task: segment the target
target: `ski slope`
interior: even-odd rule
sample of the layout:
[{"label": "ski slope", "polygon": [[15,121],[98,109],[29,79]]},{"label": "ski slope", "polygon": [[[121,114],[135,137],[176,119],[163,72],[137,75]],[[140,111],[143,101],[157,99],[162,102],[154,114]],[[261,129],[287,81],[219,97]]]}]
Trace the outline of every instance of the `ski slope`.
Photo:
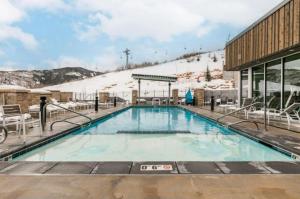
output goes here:
[{"label": "ski slope", "polygon": [[[211,88],[216,89],[223,85],[232,84],[221,79],[217,79],[210,82],[205,82],[204,75],[208,66],[212,76],[222,76],[224,59],[224,51],[215,51],[186,59],[177,60],[166,63],[148,67],[117,72],[113,72],[87,79],[43,88],[49,90],[57,90],[73,92],[90,93],[103,91],[112,93],[125,92],[130,92],[135,89],[138,89],[138,85],[137,81],[133,80],[131,76],[133,74],[145,74],[154,75],[177,76],[179,82],[172,84],[172,89],[176,88],[182,90],[186,90],[190,88]],[[158,82],[142,81],[141,86],[141,90],[154,91],[168,90],[168,83],[162,82]],[[216,60],[212,59],[216,56]]]}]

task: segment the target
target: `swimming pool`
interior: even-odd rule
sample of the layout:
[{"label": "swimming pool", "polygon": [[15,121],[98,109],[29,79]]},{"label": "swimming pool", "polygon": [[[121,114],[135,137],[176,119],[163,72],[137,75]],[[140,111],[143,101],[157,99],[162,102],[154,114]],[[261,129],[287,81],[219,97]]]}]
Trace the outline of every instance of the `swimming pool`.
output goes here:
[{"label": "swimming pool", "polygon": [[86,129],[82,129],[51,143],[38,148],[14,159],[17,161],[122,161],[293,161],[293,159],[285,154],[252,140],[232,131],[189,111],[176,107],[132,107],[121,112],[105,118]]}]

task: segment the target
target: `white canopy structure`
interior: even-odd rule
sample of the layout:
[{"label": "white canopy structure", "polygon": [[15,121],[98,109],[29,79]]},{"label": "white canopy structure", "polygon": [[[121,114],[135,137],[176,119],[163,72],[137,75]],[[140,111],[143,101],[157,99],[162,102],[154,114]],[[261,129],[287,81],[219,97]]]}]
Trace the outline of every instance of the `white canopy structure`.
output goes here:
[{"label": "white canopy structure", "polygon": [[171,82],[177,82],[177,77],[173,76],[166,76],[152,75],[136,74],[132,74],[132,78],[136,80],[138,80],[138,98],[140,101],[141,81],[142,80],[154,81],[169,82],[168,102],[168,104],[170,104],[171,90]]}]

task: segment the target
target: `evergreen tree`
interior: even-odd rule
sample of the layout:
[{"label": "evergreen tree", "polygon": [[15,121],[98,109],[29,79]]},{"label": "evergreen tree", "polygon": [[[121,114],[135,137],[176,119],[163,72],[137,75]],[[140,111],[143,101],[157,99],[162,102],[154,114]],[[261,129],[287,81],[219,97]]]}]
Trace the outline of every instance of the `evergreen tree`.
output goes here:
[{"label": "evergreen tree", "polygon": [[216,56],[216,54],[214,54],[213,58],[213,62],[217,62],[218,60]]},{"label": "evergreen tree", "polygon": [[205,80],[208,82],[210,82],[212,78],[211,75],[208,65],[207,68],[205,75]]}]

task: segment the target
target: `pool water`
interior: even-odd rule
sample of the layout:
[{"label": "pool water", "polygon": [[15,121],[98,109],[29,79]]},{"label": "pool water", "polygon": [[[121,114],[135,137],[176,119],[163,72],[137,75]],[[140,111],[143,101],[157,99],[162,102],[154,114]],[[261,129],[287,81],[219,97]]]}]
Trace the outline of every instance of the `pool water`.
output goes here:
[{"label": "pool water", "polygon": [[[271,148],[254,141],[218,125],[191,112],[177,107],[133,107],[102,120],[87,129],[80,130],[56,141],[20,156],[13,160],[32,161],[294,161],[290,157]],[[149,132],[162,132],[162,134],[154,133],[149,135]],[[124,134],[119,131],[134,132]],[[189,133],[175,133],[177,132],[191,132]]]}]

